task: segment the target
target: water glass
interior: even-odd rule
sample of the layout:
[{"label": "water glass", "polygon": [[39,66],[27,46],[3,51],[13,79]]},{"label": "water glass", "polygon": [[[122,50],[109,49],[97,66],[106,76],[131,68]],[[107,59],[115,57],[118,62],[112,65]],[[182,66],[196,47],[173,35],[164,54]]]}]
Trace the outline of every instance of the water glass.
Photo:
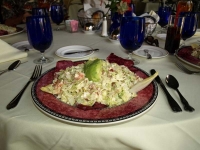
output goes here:
[{"label": "water glass", "polygon": [[179,48],[180,44],[181,37],[183,25],[185,20],[185,17],[177,17],[174,15],[170,15],[168,23],[167,32],[167,34],[165,44],[165,48],[170,54],[174,54],[177,49]]}]

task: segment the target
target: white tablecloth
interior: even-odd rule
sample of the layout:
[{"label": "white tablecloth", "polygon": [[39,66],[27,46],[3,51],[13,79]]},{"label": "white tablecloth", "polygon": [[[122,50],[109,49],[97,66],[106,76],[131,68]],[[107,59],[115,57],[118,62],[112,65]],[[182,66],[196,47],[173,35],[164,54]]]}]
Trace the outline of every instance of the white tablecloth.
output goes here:
[{"label": "white tablecloth", "polygon": [[[200,132],[199,128],[200,122],[200,103],[199,97],[200,75],[188,75],[179,70],[174,63],[177,59],[171,55],[164,58],[148,60],[145,58],[134,56],[141,61],[138,67],[148,72],[153,68],[158,71],[163,83],[167,74],[172,74],[177,78],[180,84],[179,89],[192,106],[194,106],[195,111],[191,113],[183,110],[181,113],[174,113],[170,108],[163,92],[160,87],[156,103],[150,110],[143,115],[139,117],[123,123],[106,126],[80,126],[62,122],[47,116],[36,108],[32,101],[31,92],[31,84],[24,93],[17,107],[10,110],[6,110],[6,106],[15,96],[25,84],[31,75],[35,66],[32,60],[40,56],[39,52],[32,50],[28,52],[28,62],[22,64],[14,71],[8,72],[0,76],[0,150],[139,150],[199,150],[200,146]],[[52,63],[43,65],[43,72],[55,66],[56,62],[63,59],[54,54],[57,49],[69,45],[83,45],[95,48],[99,48],[100,52],[96,52],[90,57],[96,57],[105,59],[112,52],[121,57],[125,58],[127,55],[122,47],[118,44],[111,43],[108,39],[97,34],[91,35],[87,35],[81,32],[74,33],[70,33],[63,31],[54,31],[53,34],[54,39],[52,45],[46,52],[46,56],[53,56],[54,60]],[[27,40],[26,32],[10,37],[4,38],[5,42],[12,43]],[[168,90],[180,105],[183,108],[178,96],[175,91],[167,87]],[[0,64],[0,70],[5,68],[8,64]],[[164,44],[164,41],[160,40],[161,48]]]}]

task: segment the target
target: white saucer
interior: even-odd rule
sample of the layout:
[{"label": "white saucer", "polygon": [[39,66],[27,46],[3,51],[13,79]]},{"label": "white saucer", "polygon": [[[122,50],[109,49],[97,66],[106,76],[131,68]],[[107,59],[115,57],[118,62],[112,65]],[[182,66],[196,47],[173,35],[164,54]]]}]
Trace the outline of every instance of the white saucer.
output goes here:
[{"label": "white saucer", "polygon": [[14,47],[18,49],[19,50],[26,51],[26,49],[31,50],[33,50],[33,48],[29,43],[28,41],[20,41],[22,42],[18,42],[12,45]]},{"label": "white saucer", "polygon": [[63,58],[74,59],[82,58],[87,57],[93,54],[94,52],[95,51],[89,52],[78,53],[65,55],[65,53],[69,52],[73,52],[82,51],[90,50],[93,48],[89,47],[80,45],[73,45],[69,46],[66,46],[58,49],[55,53],[56,55]]},{"label": "white saucer", "polygon": [[160,34],[157,34],[156,37],[160,38],[158,39],[166,40],[166,34],[164,33]]},{"label": "white saucer", "polygon": [[151,58],[161,58],[165,57],[169,54],[168,51],[165,50],[161,48],[153,46],[142,45],[138,50],[132,52],[134,53],[134,54],[138,56],[145,57],[145,58],[147,57],[145,51],[144,53],[144,49],[145,49],[149,50],[149,54],[153,57]]},{"label": "white saucer", "polygon": [[86,34],[93,34],[97,31],[96,30],[92,31],[81,30]]}]

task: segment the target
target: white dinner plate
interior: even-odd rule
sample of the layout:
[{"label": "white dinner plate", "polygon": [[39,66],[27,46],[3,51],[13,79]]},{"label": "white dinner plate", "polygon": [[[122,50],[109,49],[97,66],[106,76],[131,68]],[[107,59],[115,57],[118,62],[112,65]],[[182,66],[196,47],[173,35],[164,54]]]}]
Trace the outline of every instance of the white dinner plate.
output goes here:
[{"label": "white dinner plate", "polygon": [[82,58],[87,57],[93,54],[94,52],[95,51],[89,52],[80,53],[65,55],[65,53],[69,52],[71,52],[84,51],[93,49],[90,47],[79,45],[72,45],[70,46],[66,46],[59,49],[55,52],[56,55],[63,58],[74,59]]},{"label": "white dinner plate", "polygon": [[25,29],[20,27],[16,27],[17,29],[17,31],[16,32],[5,35],[0,36],[0,38],[8,37],[11,36],[21,33],[24,31],[25,31]]},{"label": "white dinner plate", "polygon": [[33,50],[33,48],[28,41],[20,41],[22,42],[18,42],[12,45],[14,47],[18,49],[19,50],[26,51],[26,49],[31,50]]},{"label": "white dinner plate", "polygon": [[164,33],[160,34],[157,34],[156,37],[163,40],[166,40],[166,34]]},{"label": "white dinner plate", "polygon": [[151,58],[161,58],[165,57],[169,54],[168,51],[165,50],[161,48],[153,46],[142,45],[138,50],[132,52],[134,53],[134,54],[138,56],[145,57],[145,58],[147,57],[144,51],[144,49],[145,49],[149,50],[149,54],[153,57]]}]

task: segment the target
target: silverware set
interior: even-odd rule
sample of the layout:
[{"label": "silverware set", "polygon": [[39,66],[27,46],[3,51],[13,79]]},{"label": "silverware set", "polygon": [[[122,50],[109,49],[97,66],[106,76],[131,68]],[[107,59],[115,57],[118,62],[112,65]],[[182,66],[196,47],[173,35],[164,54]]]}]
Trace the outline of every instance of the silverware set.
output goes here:
[{"label": "silverware set", "polygon": [[177,91],[178,94],[183,105],[185,110],[191,112],[195,110],[192,106],[190,106],[186,99],[185,99],[178,89],[179,85],[178,81],[177,80],[174,76],[170,75],[167,75],[166,79],[165,80],[168,86],[173,89]]},{"label": "silverware set", "polygon": [[[183,96],[178,89],[179,85],[178,80],[177,82],[176,78],[171,75],[167,75],[166,79],[165,80],[168,86],[177,91],[179,95],[181,101],[184,107],[185,112],[186,111],[193,112],[195,109],[191,106],[190,106],[188,102]],[[169,104],[172,110],[172,111],[177,112],[181,112],[182,110],[181,108],[171,95],[169,93],[159,76],[158,75],[155,79],[159,85],[160,85],[164,92],[167,98]],[[152,75],[156,72],[153,68],[152,70],[151,68],[150,72]]]},{"label": "silverware set", "polygon": [[18,102],[20,101],[21,97],[28,86],[32,81],[34,81],[41,75],[42,71],[42,65],[36,65],[31,77],[30,78],[29,80],[23,88],[16,96],[7,106],[6,108],[9,110],[10,109],[15,108],[13,107],[17,106]]}]

